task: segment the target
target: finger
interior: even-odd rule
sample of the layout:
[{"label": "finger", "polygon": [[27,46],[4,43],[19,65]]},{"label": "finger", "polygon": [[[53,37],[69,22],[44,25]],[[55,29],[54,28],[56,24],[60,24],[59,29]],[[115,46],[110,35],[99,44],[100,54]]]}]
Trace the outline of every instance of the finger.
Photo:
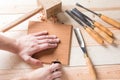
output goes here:
[{"label": "finger", "polygon": [[57,47],[57,43],[52,44],[50,43],[42,43],[44,44],[40,44],[38,50],[38,51],[41,50],[41,51],[44,50]]},{"label": "finger", "polygon": [[37,38],[38,40],[47,39],[56,39],[58,37],[55,35],[41,35],[43,36],[38,36]]},{"label": "finger", "polygon": [[61,80],[60,76],[61,77],[62,76],[62,72],[61,71],[57,71],[55,72],[51,75],[53,80]]},{"label": "finger", "polygon": [[55,43],[59,43],[61,41],[58,39],[43,39],[45,40],[40,40],[39,39],[38,44],[45,43],[51,43],[51,44]]},{"label": "finger", "polygon": [[48,34],[48,32],[46,31],[40,31],[42,32],[32,33],[32,35],[37,36],[39,36]]},{"label": "finger", "polygon": [[52,72],[55,72],[56,70],[56,72],[61,70],[62,67],[61,64],[52,64],[49,69],[51,73]]},{"label": "finger", "polygon": [[22,57],[25,62],[36,65],[42,65],[42,61],[41,63],[40,60],[35,59],[30,56],[26,55],[23,55]]}]

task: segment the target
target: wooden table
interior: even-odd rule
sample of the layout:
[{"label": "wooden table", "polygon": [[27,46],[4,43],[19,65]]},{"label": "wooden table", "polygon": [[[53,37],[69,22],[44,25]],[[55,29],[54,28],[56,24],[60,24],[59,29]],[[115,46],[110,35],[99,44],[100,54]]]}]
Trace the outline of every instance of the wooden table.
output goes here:
[{"label": "wooden table", "polygon": [[[96,17],[92,14],[82,9],[77,7],[80,10],[84,13],[88,15],[92,18],[98,21],[104,25],[110,30],[112,31],[116,39],[116,42],[117,46],[114,46],[107,43],[104,44],[108,45],[105,47],[100,45],[84,31],[82,27],[65,13],[64,10],[69,9],[71,9],[75,7],[75,3],[78,2],[91,9],[97,12],[103,13],[104,14],[120,22],[120,0],[75,0],[62,0],[63,2],[63,12],[59,14],[58,15],[59,20],[65,23],[66,24],[71,24],[75,27],[79,27],[82,31],[87,47],[88,53],[92,61],[95,66],[98,78],[98,80],[120,80],[120,55],[120,30],[117,29],[105,23],[97,17]],[[30,66],[32,65],[27,64],[21,60],[18,56],[9,52],[3,51],[1,49],[0,54],[0,80],[9,80],[14,77],[24,75],[23,73],[27,73],[35,69],[35,66]],[[70,59],[70,66],[64,66],[64,69],[65,75],[63,80],[89,80],[90,76],[89,76],[88,72],[83,55],[81,49],[80,49],[75,36],[73,32],[72,43]],[[37,7],[37,1],[33,0],[30,0],[28,4],[27,1],[28,0],[12,0],[14,1],[7,0],[4,0],[0,1],[0,29],[6,24],[10,23],[11,21],[16,19],[24,14]],[[3,33],[0,34],[13,38],[17,38],[19,37],[27,34],[28,24],[29,21],[32,20],[39,20],[39,13],[28,20],[17,26],[7,32]]]}]

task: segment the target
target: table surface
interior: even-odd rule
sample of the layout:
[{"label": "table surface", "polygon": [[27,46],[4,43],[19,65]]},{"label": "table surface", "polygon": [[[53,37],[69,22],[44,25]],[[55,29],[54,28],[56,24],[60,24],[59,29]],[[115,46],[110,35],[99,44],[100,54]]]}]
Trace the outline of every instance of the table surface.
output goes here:
[{"label": "table surface", "polygon": [[[87,48],[88,53],[94,65],[98,68],[98,73],[100,69],[106,70],[107,69],[98,66],[102,66],[110,68],[108,69],[108,73],[110,69],[116,68],[115,72],[116,71],[120,71],[120,69],[119,70],[120,64],[119,66],[120,62],[120,30],[104,22],[94,15],[74,5],[76,4],[74,3],[78,2],[91,9],[99,13],[101,13],[110,17],[120,22],[120,0],[77,0],[62,0],[62,6],[63,4],[62,10],[64,11],[60,13],[59,12],[58,17],[60,21],[65,23],[66,24],[71,24],[74,26],[72,27],[77,27],[81,29]],[[108,44],[105,41],[106,47],[103,46],[97,43],[94,39],[90,37],[88,33],[87,34],[80,25],[71,18],[64,12],[67,9],[71,9],[75,7],[78,8],[80,10],[84,13],[91,17],[93,19],[101,23],[106,26],[109,30],[113,32],[115,38],[116,44],[116,46]],[[18,18],[31,10],[35,9],[37,6],[37,1],[35,0],[30,0],[28,4],[27,0],[3,0],[1,1],[0,2],[0,29],[2,29],[2,27]],[[0,67],[0,79],[3,80],[8,80],[13,77],[22,75],[22,73],[31,71],[32,69],[33,71],[33,66],[29,65],[24,62],[16,55],[9,52],[0,50],[0,62],[1,60]],[[71,72],[69,70],[72,68],[73,70],[72,69],[73,72],[77,72],[77,70],[81,70],[82,72],[82,68],[85,67],[86,64],[84,59],[83,54],[78,44],[74,33],[73,32],[72,38],[72,42],[70,60],[70,66],[75,66],[77,67],[68,67],[64,69],[69,72]],[[3,33],[2,32],[0,33],[4,35],[13,38],[17,38],[19,37],[27,34],[28,24],[29,21],[39,21],[40,15],[41,14],[36,14],[36,15],[32,17],[24,22],[18,25],[7,32]],[[120,78],[118,75],[119,74],[120,76],[120,72],[118,74],[114,75],[119,80]],[[19,72],[19,74],[15,74],[15,72]],[[77,78],[76,80],[80,78],[75,77]],[[70,80],[74,80],[72,79],[67,79]]]}]

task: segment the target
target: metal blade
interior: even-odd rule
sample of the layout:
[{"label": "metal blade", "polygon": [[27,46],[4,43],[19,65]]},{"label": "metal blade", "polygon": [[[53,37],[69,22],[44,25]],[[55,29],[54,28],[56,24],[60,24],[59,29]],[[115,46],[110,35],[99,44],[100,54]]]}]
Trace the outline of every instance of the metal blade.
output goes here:
[{"label": "metal blade", "polygon": [[83,52],[83,53],[87,53],[84,41],[83,37],[79,29],[80,28],[75,28],[74,31],[78,41],[79,45],[81,48]]}]

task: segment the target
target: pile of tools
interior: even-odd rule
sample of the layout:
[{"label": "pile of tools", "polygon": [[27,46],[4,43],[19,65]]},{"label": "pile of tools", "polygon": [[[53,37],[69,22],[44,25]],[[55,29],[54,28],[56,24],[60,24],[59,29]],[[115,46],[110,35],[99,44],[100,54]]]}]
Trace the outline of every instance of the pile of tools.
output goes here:
[{"label": "pile of tools", "polygon": [[[108,29],[98,22],[97,22],[94,20],[93,20],[78,10],[78,9],[75,8],[71,10],[66,10],[67,13],[76,21],[82,26],[83,26],[83,27],[88,33],[89,34],[99,43],[102,44],[104,44],[104,40],[111,44],[115,43],[114,42],[114,40],[113,33]],[[96,13],[84,7],[78,3],[76,3],[76,5],[90,12],[91,12],[99,17],[104,21],[112,25],[113,26],[117,27],[115,28],[120,28],[120,23],[110,18],[108,18],[108,17],[101,14]]]},{"label": "pile of tools", "polygon": [[[88,33],[89,34],[99,43],[102,44],[104,43],[104,40],[111,44],[115,42],[114,41],[113,33],[108,29],[98,22],[97,22],[94,20],[93,20],[78,10],[78,9],[75,8],[71,10],[66,10],[66,13],[69,15],[82,26],[83,26],[83,27]],[[80,30],[79,28],[75,28],[74,31],[80,47],[84,54],[84,59],[85,57],[86,62],[91,78],[91,80],[97,80],[97,75],[94,67],[91,61],[87,52],[87,50],[85,46],[85,43]],[[101,14],[98,14],[84,7],[78,3],[76,5],[82,8],[87,10],[88,11],[89,11],[98,16],[103,20],[108,23],[116,27],[116,28],[120,28],[120,23],[116,21]]]}]

